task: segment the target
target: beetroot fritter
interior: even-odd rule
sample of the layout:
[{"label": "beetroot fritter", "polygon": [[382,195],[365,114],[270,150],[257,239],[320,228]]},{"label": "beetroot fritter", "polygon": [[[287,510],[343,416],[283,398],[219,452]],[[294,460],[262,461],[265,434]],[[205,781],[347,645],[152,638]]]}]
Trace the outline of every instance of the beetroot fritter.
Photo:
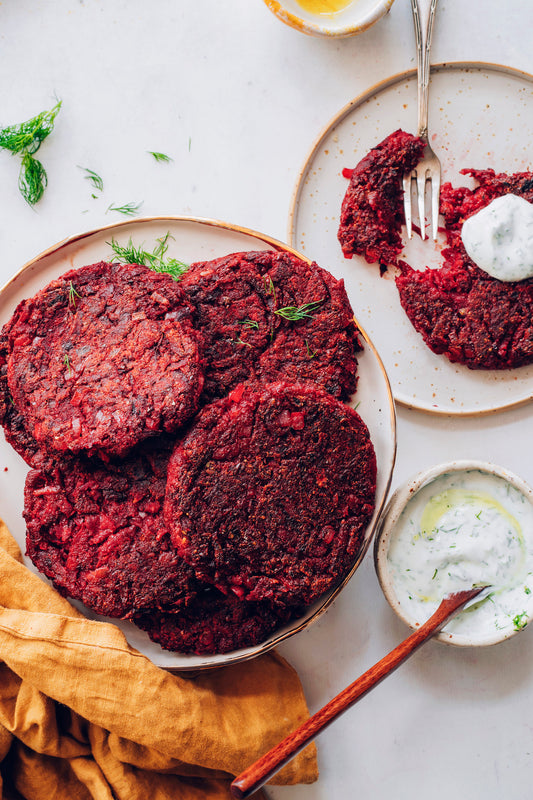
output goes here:
[{"label": "beetroot fritter", "polygon": [[405,173],[413,169],[423,156],[424,143],[421,139],[398,129],[370,151],[353,170],[345,170],[343,174],[351,180],[343,200],[338,235],[344,256],[349,258],[355,255],[362,255],[368,263],[378,263],[382,265],[395,265],[403,246],[400,234],[401,227],[404,222],[402,178]]},{"label": "beetroot fritter", "polygon": [[81,601],[98,613],[115,617],[128,617],[146,609],[175,608],[186,603],[197,589],[192,571],[172,547],[163,519],[163,506],[168,458],[172,444],[153,441],[140,445],[137,452],[114,464],[72,458],[68,468],[57,467],[53,472],[31,470],[26,479],[24,512],[27,528],[27,554],[38,569],[51,580],[61,593]]},{"label": "beetroot fritter", "polygon": [[191,326],[190,308],[182,289],[167,275],[156,273],[143,266],[101,263],[65,273],[31,299],[20,302],[12,319],[8,335],[8,384],[16,408],[21,413],[28,431],[40,445],[53,452],[94,453],[122,455],[138,442],[158,433],[174,431],[195,413],[203,382],[203,369],[197,334]]},{"label": "beetroot fritter", "polygon": [[342,281],[338,281],[315,263],[311,264],[287,252],[252,251],[233,254],[213,261],[193,264],[180,282],[196,309],[195,322],[204,336],[206,361],[205,398],[211,399],[225,396],[237,384],[248,379],[270,382],[286,377],[295,380],[312,380],[337,397],[345,399],[355,391],[357,379],[357,352],[361,349],[351,307]]},{"label": "beetroot fritter", "polygon": [[[352,310],[343,283],[314,263],[310,265],[298,258],[285,254],[275,254],[267,272],[263,273],[263,280],[271,302],[273,334],[268,346],[260,356],[258,368],[260,379],[264,382],[272,382],[282,379],[296,381],[311,380],[337,398],[346,399],[355,391],[357,383],[357,365],[356,352],[361,350]],[[300,320],[291,318],[301,316]]]},{"label": "beetroot fritter", "polygon": [[452,266],[470,267],[474,265],[467,255],[462,243],[461,234],[462,226],[465,220],[489,204],[492,200],[509,193],[520,196],[529,202],[533,203],[533,172],[524,172],[512,174],[496,173],[491,169],[482,170],[470,169],[463,169],[460,173],[472,177],[477,183],[476,188],[459,187],[455,188],[448,182],[443,184],[441,191],[440,213],[444,216],[446,230],[447,246],[452,249],[443,251],[447,262]]},{"label": "beetroot fritter", "polygon": [[277,628],[288,621],[288,614],[274,611],[267,603],[242,602],[234,595],[228,597],[215,589],[208,589],[197,595],[187,607],[174,613],[158,611],[134,617],[135,623],[149,634],[150,638],[165,649],[185,653],[205,654],[222,653],[256,645],[262,642]]},{"label": "beetroot fritter", "polygon": [[53,460],[46,451],[41,448],[32,436],[28,432],[23,417],[15,407],[10,394],[7,378],[7,360],[8,356],[7,333],[8,326],[4,326],[4,328],[0,333],[0,424],[3,428],[6,440],[11,446],[24,460],[30,466],[37,469],[53,466]]},{"label": "beetroot fritter", "polygon": [[402,305],[411,322],[433,352],[446,355],[450,361],[462,363],[473,369],[505,369],[533,363],[533,279],[509,283],[497,280],[476,266],[468,256],[461,239],[461,231],[464,220],[496,198],[506,193],[514,193],[533,203],[533,174],[519,173],[514,175],[496,174],[491,170],[463,170],[465,174],[472,175],[480,184],[474,189],[463,187],[453,189],[449,183],[442,187],[441,210],[445,218],[448,247],[443,250],[444,264],[442,268],[416,271],[404,264],[396,281]]},{"label": "beetroot fritter", "polygon": [[205,345],[206,370],[205,379],[205,396],[209,398],[225,396],[234,386],[254,374],[256,362],[261,352],[267,347],[270,337],[270,313],[264,289],[264,282],[256,263],[245,254],[236,254],[209,261],[191,265],[181,280],[180,284],[195,308],[195,324],[201,330]]},{"label": "beetroot fritter", "polygon": [[376,475],[375,453],[366,427],[357,413],[313,384],[279,383],[267,385],[239,385],[228,397],[205,407],[174,451],[169,464],[164,516],[174,545],[195,570],[198,578],[249,601],[269,601],[276,605],[296,606],[309,604],[340,581],[360,553],[365,530],[373,512]]}]

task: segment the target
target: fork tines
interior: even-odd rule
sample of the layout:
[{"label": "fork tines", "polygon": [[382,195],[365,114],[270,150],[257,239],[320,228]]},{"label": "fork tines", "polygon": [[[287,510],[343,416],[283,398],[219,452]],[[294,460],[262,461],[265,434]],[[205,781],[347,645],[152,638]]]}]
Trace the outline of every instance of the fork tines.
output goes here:
[{"label": "fork tines", "polygon": [[441,174],[440,163],[437,156],[430,150],[416,168],[404,176],[403,181],[405,219],[408,238],[412,239],[412,207],[413,181],[414,185],[414,192],[417,196],[418,213],[421,239],[425,239],[426,216],[425,207],[426,183],[430,184],[429,190],[431,194],[431,227],[433,240],[437,241]]}]

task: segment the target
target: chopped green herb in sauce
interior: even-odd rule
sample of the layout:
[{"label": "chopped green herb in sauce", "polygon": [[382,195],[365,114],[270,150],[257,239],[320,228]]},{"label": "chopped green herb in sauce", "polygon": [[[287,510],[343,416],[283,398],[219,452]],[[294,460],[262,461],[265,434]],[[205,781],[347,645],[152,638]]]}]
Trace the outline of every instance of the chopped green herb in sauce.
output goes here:
[{"label": "chopped green herb in sauce", "polygon": [[526,627],[528,623],[528,616],[526,611],[516,615],[513,619],[513,625],[515,630],[519,631]]}]

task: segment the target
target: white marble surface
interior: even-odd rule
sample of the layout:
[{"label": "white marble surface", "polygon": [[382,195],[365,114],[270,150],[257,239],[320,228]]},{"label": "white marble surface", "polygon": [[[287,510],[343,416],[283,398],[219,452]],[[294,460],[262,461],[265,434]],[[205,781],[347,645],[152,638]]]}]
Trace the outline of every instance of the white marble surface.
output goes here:
[{"label": "white marble surface", "polygon": [[[3,284],[28,260],[63,237],[122,219],[106,209],[111,203],[142,202],[141,215],[183,214],[222,219],[285,239],[290,200],[299,171],[316,135],[349,100],[384,78],[415,66],[411,16],[408,0],[396,0],[389,15],[359,37],[346,40],[313,39],[284,26],[260,0],[154,0],[150,4],[139,0],[1,0],[0,5],[0,126],[24,120],[60,99],[64,102],[53,134],[39,150],[50,181],[42,201],[32,211],[17,191],[18,160],[0,151],[0,280]],[[528,630],[505,644],[485,650],[458,650],[432,642],[319,738],[320,781],[309,787],[270,788],[273,800],[321,800],[356,797],[360,800],[406,800],[413,797],[525,800],[531,796],[533,676],[533,632]],[[321,706],[400,641],[408,633],[391,613],[379,588],[369,556],[346,591],[318,623],[279,649],[299,671],[312,711]],[[531,405],[479,418],[446,418],[398,409],[398,454],[393,486],[420,468],[449,459],[473,458],[493,461],[512,470],[533,484]],[[439,0],[432,61],[486,61],[533,72],[531,0]],[[79,166],[95,170],[105,182],[103,195],[95,200]],[[146,151],[161,151],[174,158],[170,164],[157,164]]]}]

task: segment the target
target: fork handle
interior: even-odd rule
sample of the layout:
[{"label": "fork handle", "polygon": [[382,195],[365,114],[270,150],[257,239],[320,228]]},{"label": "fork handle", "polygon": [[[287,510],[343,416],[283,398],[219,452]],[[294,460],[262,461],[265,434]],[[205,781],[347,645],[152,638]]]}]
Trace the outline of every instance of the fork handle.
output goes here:
[{"label": "fork handle", "polygon": [[430,51],[434,19],[437,0],[411,0],[417,52],[418,100],[418,135],[427,142],[428,136],[428,94],[430,74]]}]

